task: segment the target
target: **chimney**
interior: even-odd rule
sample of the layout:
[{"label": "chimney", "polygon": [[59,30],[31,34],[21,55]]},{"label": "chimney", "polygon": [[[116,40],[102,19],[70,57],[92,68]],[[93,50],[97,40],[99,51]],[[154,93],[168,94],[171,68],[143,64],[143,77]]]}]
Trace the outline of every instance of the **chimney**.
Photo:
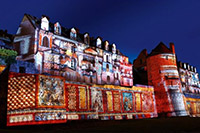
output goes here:
[{"label": "chimney", "polygon": [[171,42],[170,45],[170,50],[171,50],[173,54],[175,54],[175,50],[174,43]]}]

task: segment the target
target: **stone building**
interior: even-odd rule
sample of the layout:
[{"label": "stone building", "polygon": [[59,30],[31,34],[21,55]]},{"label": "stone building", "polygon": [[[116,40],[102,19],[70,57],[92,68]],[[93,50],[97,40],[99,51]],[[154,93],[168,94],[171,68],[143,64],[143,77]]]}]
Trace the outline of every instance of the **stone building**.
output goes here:
[{"label": "stone building", "polygon": [[181,87],[181,83],[179,77],[175,52],[174,45],[173,43],[170,43],[170,48],[166,47],[165,43],[160,42],[156,48],[152,50],[150,54],[146,54],[146,51],[142,51],[138,57],[134,62],[134,69],[138,70],[142,70],[143,68],[143,75],[147,75],[147,77],[141,77],[144,79],[148,79],[148,85],[150,85],[154,86],[156,102],[158,114],[162,115],[173,116],[183,116],[188,115],[187,112],[185,98],[182,91]]}]

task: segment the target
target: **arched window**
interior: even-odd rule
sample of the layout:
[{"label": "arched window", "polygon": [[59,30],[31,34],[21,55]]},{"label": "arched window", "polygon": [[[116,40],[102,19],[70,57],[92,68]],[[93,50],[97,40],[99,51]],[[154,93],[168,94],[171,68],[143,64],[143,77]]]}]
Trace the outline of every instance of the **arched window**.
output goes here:
[{"label": "arched window", "polygon": [[49,41],[48,37],[45,36],[43,39],[42,46],[47,47],[49,47]]},{"label": "arched window", "polygon": [[106,64],[106,71],[109,72],[109,64]]}]

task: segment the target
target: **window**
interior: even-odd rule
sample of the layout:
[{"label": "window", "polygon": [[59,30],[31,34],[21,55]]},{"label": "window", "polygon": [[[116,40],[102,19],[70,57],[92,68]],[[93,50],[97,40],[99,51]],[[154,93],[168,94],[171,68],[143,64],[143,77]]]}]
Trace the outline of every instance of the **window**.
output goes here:
[{"label": "window", "polygon": [[43,39],[42,46],[47,47],[49,47],[49,42],[48,37],[45,36]]},{"label": "window", "polygon": [[107,82],[110,83],[110,76],[107,76]]},{"label": "window", "polygon": [[71,47],[71,52],[74,53],[75,53],[75,49],[72,45]]},{"label": "window", "polygon": [[107,40],[105,43],[105,50],[109,50],[109,44]]},{"label": "window", "polygon": [[114,44],[112,44],[112,52],[115,53],[116,53],[116,45]]},{"label": "window", "polygon": [[72,59],[71,62],[71,68],[74,69],[75,69],[75,59]]},{"label": "window", "polygon": [[59,23],[58,22],[54,24],[54,33],[59,34],[61,34],[61,27]]},{"label": "window", "polygon": [[109,62],[109,56],[107,54],[106,57],[107,62]]},{"label": "window", "polygon": [[100,38],[97,38],[96,45],[98,48],[102,48],[101,47],[102,42]]},{"label": "window", "polygon": [[106,64],[106,71],[109,72],[109,64]]},{"label": "window", "polygon": [[84,42],[87,44],[89,44],[89,35],[86,33],[84,36]]},{"label": "window", "polygon": [[70,34],[70,38],[76,40],[77,34],[75,29],[73,28],[72,27]]}]

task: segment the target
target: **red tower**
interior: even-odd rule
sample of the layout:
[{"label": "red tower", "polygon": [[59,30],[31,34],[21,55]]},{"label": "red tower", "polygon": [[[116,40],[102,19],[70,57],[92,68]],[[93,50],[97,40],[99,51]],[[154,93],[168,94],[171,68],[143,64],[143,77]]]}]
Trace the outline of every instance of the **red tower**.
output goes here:
[{"label": "red tower", "polygon": [[152,52],[148,55],[147,60],[147,66],[148,84],[154,86],[155,92],[155,96],[156,100],[157,110],[159,114],[163,114],[169,116],[182,116],[187,115],[185,106],[185,102],[183,94],[181,90],[181,86],[179,78],[179,76],[177,68],[175,51],[173,43],[170,43],[170,48],[168,48],[161,42],[156,48],[152,50]]}]

